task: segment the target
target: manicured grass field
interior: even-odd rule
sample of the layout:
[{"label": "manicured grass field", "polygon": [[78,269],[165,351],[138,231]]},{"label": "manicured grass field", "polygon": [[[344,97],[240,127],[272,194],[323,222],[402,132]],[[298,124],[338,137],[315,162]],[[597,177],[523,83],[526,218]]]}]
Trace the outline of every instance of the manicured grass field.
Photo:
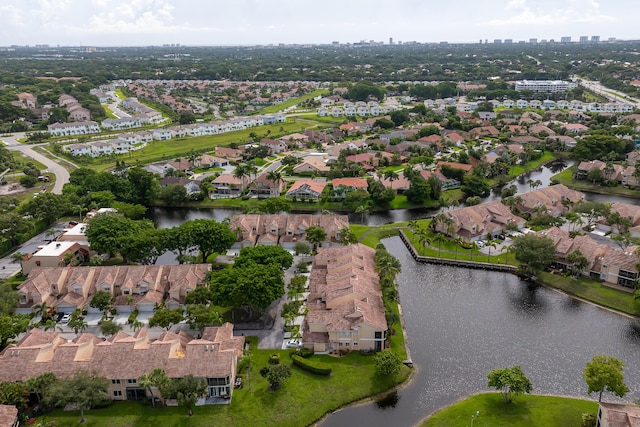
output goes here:
[{"label": "manicured grass field", "polygon": [[286,100],[280,104],[268,106],[259,110],[258,114],[269,114],[279,112],[294,105],[299,104],[305,101],[313,98],[318,96],[330,94],[326,89],[317,89],[317,90],[299,97]]},{"label": "manicured grass field", "polygon": [[596,413],[598,407],[597,402],[571,398],[548,396],[526,395],[519,396],[513,403],[505,404],[500,393],[488,393],[470,397],[433,415],[423,423],[421,427],[466,427],[470,425],[472,415],[479,411],[480,415],[474,418],[474,427],[483,427],[487,426],[496,427],[578,427],[582,425],[582,413]]},{"label": "manicured grass field", "polygon": [[[372,357],[355,352],[340,358],[318,355],[312,357],[332,366],[333,372],[329,377],[312,374],[292,366],[292,376],[285,381],[281,389],[274,391],[269,390],[267,381],[259,375],[260,368],[265,367],[271,354],[279,354],[281,363],[290,365],[290,358],[287,350],[253,350],[253,360],[250,377],[243,373],[244,388],[235,390],[230,405],[212,405],[197,407],[192,418],[187,418],[185,409],[172,407],[154,408],[146,404],[131,402],[114,403],[110,408],[85,411],[87,422],[81,425],[91,427],[162,426],[209,426],[218,425],[231,427],[236,426],[306,426],[331,411],[347,404],[384,391],[406,379],[411,370],[405,366],[393,377],[376,376]],[[56,421],[59,427],[77,426],[79,419],[78,411],[62,411],[58,410],[46,417]],[[401,334],[395,334],[392,339],[394,345],[403,345],[402,341],[396,342]],[[398,350],[404,358],[404,347]]]},{"label": "manicured grass field", "polygon": [[242,143],[249,140],[249,134],[253,132],[261,134],[271,131],[272,138],[290,133],[301,132],[303,128],[310,129],[309,122],[304,123],[288,121],[283,123],[216,135],[178,138],[165,141],[154,141],[142,149],[119,156],[115,156],[102,159],[93,159],[84,166],[98,171],[102,171],[114,166],[116,159],[131,163],[139,162],[145,164],[157,161],[168,160],[187,155],[192,150],[202,152],[211,151],[217,146],[223,145],[227,146],[233,142]]},{"label": "manicured grass field", "polygon": [[605,286],[599,282],[582,277],[577,280],[572,278],[546,272],[539,272],[538,279],[543,283],[555,288],[560,289],[568,293],[603,306],[636,316],[640,315],[640,300],[635,300],[633,293]]},{"label": "manicured grass field", "polygon": [[516,177],[526,172],[531,170],[536,169],[544,164],[553,160],[557,158],[556,154],[549,152],[545,152],[542,157],[533,161],[528,162],[523,165],[515,165],[510,168],[509,175],[512,177]]},{"label": "manicured grass field", "polygon": [[573,169],[569,168],[558,174],[555,175],[550,179],[554,182],[561,183],[572,189],[579,191],[593,192],[593,193],[617,195],[625,197],[636,198],[640,198],[640,191],[618,185],[614,187],[603,186],[594,184],[587,180],[577,180],[572,178]]}]

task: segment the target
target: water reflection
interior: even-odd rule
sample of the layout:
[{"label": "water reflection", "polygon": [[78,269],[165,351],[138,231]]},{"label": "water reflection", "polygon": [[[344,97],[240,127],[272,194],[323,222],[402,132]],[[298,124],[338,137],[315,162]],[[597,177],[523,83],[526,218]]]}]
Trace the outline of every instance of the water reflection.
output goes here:
[{"label": "water reflection", "polygon": [[399,401],[400,397],[397,391],[394,391],[390,393],[375,401],[376,408],[383,410],[391,409],[395,408]]},{"label": "water reflection", "polygon": [[523,283],[523,285],[518,287],[515,289],[509,289],[507,292],[508,299],[512,306],[512,311],[520,316],[530,317],[529,318],[542,316],[547,309],[545,300],[538,295],[539,286],[532,283]]},{"label": "water reflection", "polygon": [[640,322],[578,301],[547,288],[532,286],[510,274],[415,263],[398,237],[384,240],[385,247],[402,262],[402,271],[398,277],[400,294],[407,332],[407,340],[416,369],[412,382],[398,391],[398,400],[393,407],[381,410],[375,402],[347,408],[329,416],[321,425],[326,426],[350,427],[354,425],[381,426],[412,426],[430,414],[472,393],[487,390],[486,374],[494,368],[519,364],[532,382],[536,393],[587,397],[585,384],[581,376],[585,364],[595,354],[608,354],[623,360],[627,365],[625,379],[631,391],[627,397],[629,402],[640,397]]}]

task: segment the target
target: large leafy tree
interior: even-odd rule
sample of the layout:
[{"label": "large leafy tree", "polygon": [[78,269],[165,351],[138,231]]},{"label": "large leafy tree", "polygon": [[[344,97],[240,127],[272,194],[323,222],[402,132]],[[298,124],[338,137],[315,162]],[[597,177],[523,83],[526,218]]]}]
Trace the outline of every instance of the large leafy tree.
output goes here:
[{"label": "large leafy tree", "polygon": [[109,399],[109,382],[106,378],[99,376],[96,372],[92,372],[84,370],[79,370],[74,373],[72,377],[65,379],[60,379],[51,385],[47,390],[44,397],[45,402],[53,406],[64,407],[71,404],[80,410],[80,422],[85,422],[84,410],[89,408],[95,404]]},{"label": "large leafy tree", "polygon": [[30,318],[28,315],[20,314],[0,314],[0,351],[4,349],[9,343],[9,342],[20,334],[26,331],[29,327]]},{"label": "large leafy tree", "polygon": [[582,374],[588,386],[588,395],[594,392],[598,393],[598,401],[600,402],[604,391],[610,392],[619,397],[622,397],[628,393],[629,389],[624,382],[623,370],[625,366],[624,362],[612,356],[600,355],[594,355],[591,362],[587,362],[586,367]]},{"label": "large leafy tree", "polygon": [[190,237],[192,245],[199,250],[202,262],[206,263],[209,256],[216,252],[220,253],[224,252],[230,248],[236,240],[236,235],[230,229],[226,222],[218,222],[214,220],[202,219],[196,219],[183,224],[187,233]]},{"label": "large leafy tree", "polygon": [[207,386],[203,379],[197,379],[191,375],[188,375],[183,378],[177,379],[172,379],[162,386],[161,386],[160,390],[163,396],[167,398],[173,398],[177,399],[179,406],[184,407],[188,412],[188,416],[192,416],[194,408],[198,398],[203,396],[206,394]]},{"label": "large leafy tree", "polygon": [[132,194],[130,202],[143,205],[144,206],[150,206],[158,197],[160,188],[157,180],[154,174],[145,170],[140,167],[135,167],[127,170],[127,179],[132,188]]},{"label": "large leafy tree", "polygon": [[532,275],[538,270],[545,270],[556,258],[556,249],[551,239],[545,236],[541,236],[531,233],[514,238],[511,248],[512,252],[515,254],[515,258],[523,264],[524,270],[527,274]]},{"label": "large leafy tree", "polygon": [[190,327],[199,331],[202,332],[205,327],[223,323],[222,322],[222,317],[218,311],[217,311],[211,306],[199,304],[189,304],[186,308],[186,314],[185,318]]},{"label": "large leafy tree", "polygon": [[13,289],[12,285],[0,279],[0,314],[12,314],[17,306],[19,298],[18,293]]},{"label": "large leafy tree", "polygon": [[109,254],[121,253],[125,257],[130,254],[126,249],[132,249],[132,245],[140,235],[153,232],[155,229],[154,223],[149,220],[143,220],[135,221],[118,214],[99,214],[90,220],[86,229],[85,233],[92,249],[100,253],[111,253]]},{"label": "large leafy tree", "polygon": [[29,390],[25,384],[12,382],[2,382],[0,385],[0,404],[17,406],[16,407],[21,414],[27,408],[29,401]]},{"label": "large leafy tree", "polygon": [[237,259],[235,261],[235,266],[241,267],[247,263],[253,262],[257,264],[270,264],[274,263],[280,265],[282,269],[287,269],[291,267],[293,263],[293,257],[287,250],[280,246],[262,246],[248,247],[242,248]]},{"label": "large leafy tree", "polygon": [[94,294],[90,302],[90,307],[96,308],[103,312],[104,315],[106,315],[108,311],[112,308],[116,298],[112,296],[109,292],[102,290],[97,290]]},{"label": "large leafy tree", "polygon": [[36,395],[39,403],[40,403],[47,389],[53,385],[58,378],[52,372],[47,372],[37,376],[29,378],[25,383],[26,388]]},{"label": "large leafy tree", "polygon": [[264,310],[275,300],[285,294],[283,269],[277,264],[258,264],[254,262],[246,262],[241,266],[223,270],[212,275],[210,286],[213,299],[217,304],[242,308],[251,316],[255,310]]},{"label": "large leafy tree", "polygon": [[163,306],[159,306],[154,310],[154,314],[149,320],[149,326],[152,327],[158,326],[168,330],[174,325],[185,319],[181,308],[170,309]]},{"label": "large leafy tree", "polygon": [[504,401],[507,403],[511,403],[519,394],[526,393],[530,393],[532,390],[532,386],[530,381],[525,375],[520,366],[517,365],[511,368],[506,368],[494,369],[487,375],[488,381],[488,386],[494,388],[502,393]]},{"label": "large leafy tree", "polygon": [[313,245],[315,251],[318,245],[318,244],[324,242],[327,237],[327,233],[322,227],[314,225],[307,228],[306,233],[306,240]]},{"label": "large leafy tree", "polygon": [[71,204],[65,196],[51,193],[44,193],[35,198],[30,200],[20,207],[20,212],[26,215],[30,215],[47,223],[50,224],[66,213],[71,211]]}]

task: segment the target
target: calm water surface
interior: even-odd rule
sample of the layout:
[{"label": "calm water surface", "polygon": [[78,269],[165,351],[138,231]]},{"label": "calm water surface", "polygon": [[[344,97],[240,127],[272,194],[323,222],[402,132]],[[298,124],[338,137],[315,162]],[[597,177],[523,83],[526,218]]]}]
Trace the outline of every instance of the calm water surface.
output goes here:
[{"label": "calm water surface", "polygon": [[359,425],[374,426],[412,426],[433,412],[466,396],[486,389],[486,375],[491,369],[519,364],[532,382],[535,392],[586,397],[586,386],[581,376],[585,364],[593,355],[603,353],[617,357],[626,362],[625,379],[630,389],[628,400],[640,399],[640,322],[582,303],[555,291],[530,285],[509,274],[415,263],[398,237],[384,240],[385,245],[402,263],[402,271],[398,279],[407,332],[407,340],[417,371],[410,385],[400,390],[397,396],[379,404],[373,403],[347,408],[329,416],[321,425],[335,427]]}]

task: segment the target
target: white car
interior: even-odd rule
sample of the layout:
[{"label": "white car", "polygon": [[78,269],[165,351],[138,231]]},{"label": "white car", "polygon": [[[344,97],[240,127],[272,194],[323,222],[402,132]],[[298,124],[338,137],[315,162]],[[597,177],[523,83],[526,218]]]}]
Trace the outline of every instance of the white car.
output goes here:
[{"label": "white car", "polygon": [[61,323],[66,324],[70,321],[71,317],[71,314],[69,313],[65,313],[61,319]]},{"label": "white car", "polygon": [[302,346],[301,341],[298,339],[292,339],[288,341],[286,345],[287,348],[298,348]]},{"label": "white car", "polygon": [[479,248],[483,248],[484,246],[484,241],[480,240],[476,242],[477,247]]}]

